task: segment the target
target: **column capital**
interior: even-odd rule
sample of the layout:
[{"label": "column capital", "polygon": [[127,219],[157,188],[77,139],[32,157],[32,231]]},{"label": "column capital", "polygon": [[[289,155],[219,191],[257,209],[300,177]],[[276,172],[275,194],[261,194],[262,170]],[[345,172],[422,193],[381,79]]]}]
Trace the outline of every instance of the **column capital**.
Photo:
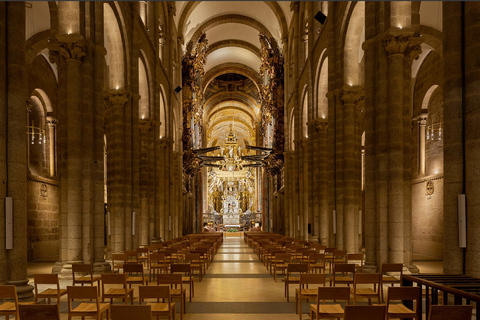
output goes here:
[{"label": "column capital", "polygon": [[339,92],[341,100],[342,100],[344,104],[357,104],[365,98],[365,91],[363,87],[361,86],[344,86],[340,92]]},{"label": "column capital", "polygon": [[125,106],[129,99],[131,95],[127,90],[123,89],[111,89],[104,93],[105,105],[106,109],[120,107],[125,107]]},{"label": "column capital", "polygon": [[314,119],[307,122],[307,126],[317,131],[318,132],[323,132],[328,130],[328,120],[323,118],[316,118],[318,119]]},{"label": "column capital", "polygon": [[142,134],[146,134],[147,133],[152,129],[153,125],[152,121],[149,119],[141,119],[139,122],[139,129]]},{"label": "column capital", "polygon": [[417,121],[420,126],[425,126],[428,117],[428,113],[426,112],[422,112],[421,114],[414,118],[413,117],[413,121]]},{"label": "column capital", "polygon": [[47,116],[46,121],[47,125],[50,127],[55,127],[57,125],[58,121],[55,117],[49,116]]},{"label": "column capital", "polygon": [[83,36],[78,34],[58,34],[55,36],[56,40],[49,45],[49,59],[51,63],[59,64],[59,59],[62,58],[66,60],[72,60],[76,61],[81,62],[86,55],[86,44],[85,40]]},{"label": "column capital", "polygon": [[412,32],[406,32],[402,33],[391,33],[385,36],[383,40],[383,44],[386,51],[388,57],[397,54],[404,55],[412,61],[415,59],[418,59],[420,53],[422,52],[421,47],[421,43],[422,41],[420,37],[415,37]]}]

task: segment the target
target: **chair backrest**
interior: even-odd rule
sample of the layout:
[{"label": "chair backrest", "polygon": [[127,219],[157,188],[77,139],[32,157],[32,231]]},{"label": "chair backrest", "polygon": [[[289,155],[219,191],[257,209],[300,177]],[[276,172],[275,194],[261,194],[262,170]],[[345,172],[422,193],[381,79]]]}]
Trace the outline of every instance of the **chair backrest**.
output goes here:
[{"label": "chair backrest", "polygon": [[311,253],[309,256],[308,261],[311,262],[315,262],[322,261],[324,264],[325,260],[325,254],[319,253]]},{"label": "chair backrest", "polygon": [[53,284],[58,285],[59,283],[58,278],[58,274],[34,274],[34,280],[35,286],[38,284]]},{"label": "chair backrest", "polygon": [[388,287],[387,300],[387,305],[388,305],[390,301],[406,300],[408,301],[413,300],[417,300],[415,301],[419,302],[421,298],[421,288],[419,287],[407,286],[405,287]]},{"label": "chair backrest", "polygon": [[385,320],[386,316],[386,306],[382,305],[372,306],[356,306],[346,305],[345,308],[345,315],[344,320]]},{"label": "chair backrest", "polygon": [[137,250],[136,250],[138,254],[146,253],[150,252],[149,251],[148,247],[139,247],[141,248],[137,248]]},{"label": "chair backrest", "polygon": [[110,320],[129,320],[133,319],[138,320],[151,320],[152,316],[151,305],[111,305],[111,315]]},{"label": "chair backrest", "polygon": [[185,260],[188,261],[199,261],[200,259],[200,254],[196,253],[189,253],[185,255]]},{"label": "chair backrest", "polygon": [[137,250],[125,250],[124,253],[127,257],[127,258],[130,257],[137,257],[138,253]]},{"label": "chair backrest", "polygon": [[191,265],[189,264],[172,264],[171,267],[171,273],[175,273],[179,272],[183,273],[187,273],[191,274]]},{"label": "chair backrest", "polygon": [[472,314],[473,306],[471,305],[430,305],[430,311],[428,320],[464,320],[468,319],[469,320],[472,318]]},{"label": "chair backrest", "polygon": [[19,310],[19,318],[22,320],[60,320],[58,308],[57,304],[46,304],[28,305],[30,304],[24,305],[21,304],[18,306]]},{"label": "chair backrest", "polygon": [[164,284],[176,284],[174,285],[180,284],[182,287],[182,275],[180,274],[171,273],[169,274],[158,274],[157,277],[157,285]]},{"label": "chair backrest", "polygon": [[315,284],[320,284],[324,286],[325,285],[326,275],[322,273],[312,273],[308,274],[301,274],[300,277],[300,287],[304,286],[302,285]]},{"label": "chair backrest", "polygon": [[16,304],[18,303],[17,295],[16,290],[14,285],[0,285],[0,299],[14,299]]},{"label": "chair backrest", "polygon": [[67,286],[67,292],[68,300],[70,301],[76,299],[93,299],[97,300],[98,298],[98,294],[97,287],[95,286]]},{"label": "chair backrest", "polygon": [[123,265],[123,272],[127,274],[133,274],[131,273],[142,274],[142,276],[144,271],[143,264],[139,263],[128,263]]},{"label": "chair backrest", "polygon": [[75,278],[75,273],[80,273],[84,274],[86,273],[90,275],[93,279],[93,266],[92,264],[88,264],[74,263],[76,264],[72,264],[72,273],[74,280]]},{"label": "chair backrest", "polygon": [[334,247],[327,247],[327,249],[326,247],[324,251],[325,253],[326,254],[333,254],[333,252],[337,249]]},{"label": "chair backrest", "polygon": [[165,262],[165,254],[163,253],[151,253],[149,257],[150,261],[153,262]]},{"label": "chair backrest", "polygon": [[275,256],[275,260],[278,261],[290,261],[291,259],[291,254],[287,253],[277,253]]},{"label": "chair backrest", "polygon": [[348,305],[350,301],[350,288],[346,287],[318,287],[317,300],[317,304],[320,304],[320,301],[331,300],[341,300],[346,301],[347,306]]},{"label": "chair backrest", "polygon": [[346,258],[347,252],[346,250],[334,250],[333,253],[334,259],[338,260],[342,260],[346,262]]},{"label": "chair backrest", "polygon": [[349,263],[351,261],[360,261],[361,265],[363,265],[363,258],[364,258],[363,254],[359,253],[354,253],[350,254],[347,254],[347,263]]},{"label": "chair backrest", "polygon": [[126,284],[126,275],[124,274],[116,274],[110,273],[108,274],[101,274],[102,288],[104,285],[105,284],[121,284],[125,286]]},{"label": "chair backrest", "polygon": [[335,273],[343,273],[341,274],[348,273],[353,273],[351,274],[355,275],[355,264],[351,264],[335,263],[333,269],[333,273],[335,276]]},{"label": "chair backrest", "polygon": [[380,284],[381,280],[381,274],[379,273],[356,273],[354,279],[354,285],[359,284]]},{"label": "chair backrest", "polygon": [[308,271],[308,264],[304,263],[289,263],[287,267],[287,273],[307,273]]},{"label": "chair backrest", "polygon": [[139,291],[139,299],[141,304],[145,299],[157,299],[157,301],[160,299],[167,299],[169,303],[170,301],[170,290],[169,286],[140,286],[138,287]]},{"label": "chair backrest", "polygon": [[403,264],[399,263],[383,263],[381,269],[381,273],[383,274],[387,272],[399,272],[401,276],[403,273]]}]

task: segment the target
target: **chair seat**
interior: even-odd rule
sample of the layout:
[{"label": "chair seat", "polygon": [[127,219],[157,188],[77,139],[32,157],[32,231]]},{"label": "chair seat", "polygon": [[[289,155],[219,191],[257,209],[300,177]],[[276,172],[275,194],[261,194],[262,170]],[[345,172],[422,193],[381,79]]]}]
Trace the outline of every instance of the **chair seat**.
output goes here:
[{"label": "chair seat", "polygon": [[173,296],[180,296],[186,292],[186,289],[170,289],[170,295]]},{"label": "chair seat", "polygon": [[166,265],[164,264],[153,264],[152,263],[151,268],[165,268]]},{"label": "chair seat", "polygon": [[394,317],[397,318],[408,318],[412,315],[414,315],[417,313],[412,310],[406,307],[405,305],[401,304],[393,304],[388,306],[388,316]]},{"label": "chair seat", "polygon": [[326,266],[323,264],[310,264],[309,267],[312,268],[323,268]]},{"label": "chair seat", "polygon": [[286,264],[277,264],[274,266],[278,269],[279,268],[287,268],[288,265]]},{"label": "chair seat", "polygon": [[101,280],[101,277],[97,276],[94,276],[93,279],[89,276],[83,276],[78,278],[77,279],[76,277],[75,282],[88,282],[88,283],[97,281]]},{"label": "chair seat", "polygon": [[352,287],[351,289],[351,293],[354,294],[362,296],[378,296],[379,294],[379,293],[374,291],[373,289],[369,288],[357,288],[355,293]]},{"label": "chair seat", "polygon": [[[318,290],[317,288],[313,289],[301,289],[301,295],[304,296],[317,296]],[[299,295],[300,293],[300,289],[297,288],[296,291],[296,295]]]},{"label": "chair seat", "polygon": [[[85,303],[80,303],[77,307],[70,311],[70,313],[96,313],[97,311],[96,304],[94,303],[87,303],[83,302]],[[99,308],[100,308],[99,312],[102,312],[108,309],[110,305],[109,303],[99,303]]]},{"label": "chair seat", "polygon": [[188,277],[188,276],[186,277],[182,277],[182,282],[189,282],[194,280],[194,279],[193,275],[192,277]]},{"label": "chair seat", "polygon": [[57,289],[53,289],[49,288],[37,294],[37,297],[45,297],[52,296],[56,297],[58,295],[63,296],[61,295],[67,294],[67,290],[65,289],[61,289],[58,291]]},{"label": "chair seat", "polygon": [[281,280],[284,282],[288,280],[288,282],[292,283],[293,282],[297,282],[297,284],[300,280],[300,277],[292,276],[288,276],[283,279]]},{"label": "chair seat", "polygon": [[112,288],[111,288],[104,293],[104,296],[117,296],[121,297],[125,296],[127,290],[127,294],[132,294],[133,296],[133,289]]},{"label": "chair seat", "polygon": [[129,276],[126,281],[128,282],[126,283],[131,282],[147,282],[148,284],[148,277],[144,276],[145,277],[139,276]]},{"label": "chair seat", "polygon": [[347,276],[346,277],[340,276],[342,277],[335,277],[335,282],[352,282],[353,284],[353,280],[352,278]]},{"label": "chair seat", "polygon": [[[149,306],[150,304],[152,313],[159,312],[168,312],[168,303],[147,303]],[[170,303],[170,307],[173,311],[175,307],[175,303]]]},{"label": "chair seat", "polygon": [[15,303],[13,302],[6,302],[0,305],[0,312],[16,311]]},{"label": "chair seat", "polygon": [[[339,318],[343,317],[344,313],[344,311],[340,304],[334,304],[330,305],[319,305],[319,317],[322,315],[326,315]],[[316,312],[317,308],[317,304],[311,304],[310,307],[312,311]]]}]

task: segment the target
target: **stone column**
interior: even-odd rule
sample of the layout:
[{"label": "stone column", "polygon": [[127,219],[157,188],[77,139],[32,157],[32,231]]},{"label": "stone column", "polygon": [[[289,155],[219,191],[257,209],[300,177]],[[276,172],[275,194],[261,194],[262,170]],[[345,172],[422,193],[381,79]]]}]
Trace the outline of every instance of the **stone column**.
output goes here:
[{"label": "stone column", "polygon": [[478,17],[480,13],[480,5],[475,2],[464,2],[465,50],[464,60],[466,68],[465,73],[465,126],[465,154],[466,178],[467,226],[467,254],[465,264],[465,271],[467,275],[474,277],[480,277],[480,246],[479,237],[480,215],[480,205],[478,201],[478,195],[480,191],[480,180],[479,176],[480,172],[478,165],[480,161],[480,133],[478,129],[480,116],[479,99],[479,94],[480,68],[478,64],[480,41],[479,35],[480,25]]},{"label": "stone column", "polygon": [[[27,120],[26,106],[27,88],[25,65],[25,2],[7,2],[0,4],[0,43],[0,62],[3,76],[0,82],[2,86],[0,90],[0,112],[2,131],[0,135],[0,146],[2,147],[0,159],[0,177],[3,182],[0,188],[1,205],[0,228],[0,282],[16,286],[18,298],[22,300],[31,299],[33,287],[28,284],[27,271],[27,148],[25,131]],[[13,197],[13,249],[5,249],[5,209],[4,201],[5,197]]]},{"label": "stone column", "polygon": [[444,36],[443,48],[444,74],[444,126],[445,130],[444,139],[444,227],[443,231],[444,251],[444,272],[448,274],[462,274],[464,270],[463,250],[458,245],[458,217],[457,194],[465,194],[465,165],[464,161],[465,149],[463,138],[463,118],[464,106],[462,77],[463,71],[461,66],[463,57],[462,46],[462,35],[464,31],[462,27],[462,2],[447,1],[443,3],[443,27],[445,31]]},{"label": "stone column", "polygon": [[124,109],[130,97],[130,93],[124,89],[111,89],[105,94],[106,120],[106,129],[108,152],[107,165],[109,168],[108,184],[109,190],[109,208],[111,220],[111,247],[112,252],[121,252],[125,250],[125,203],[126,201],[124,193],[125,176],[124,141],[123,128],[124,120]]},{"label": "stone column", "polygon": [[[301,204],[300,219],[300,236],[302,240],[307,241],[308,239],[309,209],[309,179],[308,160],[309,156],[308,151],[308,138],[301,138],[301,143],[300,152],[302,155],[299,159],[299,161],[302,161],[301,165],[301,180],[300,182],[304,189],[301,188],[299,194]],[[312,225],[313,228],[313,222]]]},{"label": "stone column", "polygon": [[67,212],[66,217],[66,226],[63,230],[66,234],[67,247],[66,256],[61,258],[69,262],[83,262],[83,254],[82,183],[82,106],[82,60],[85,55],[85,41],[82,35],[76,34],[56,34],[56,40],[50,45],[50,57],[60,66],[59,71],[64,74],[64,81],[60,85],[66,87],[66,117],[63,121],[66,128],[66,155],[65,160],[67,180],[62,181],[66,183],[61,184],[61,191],[67,198],[66,208]]},{"label": "stone column", "polygon": [[426,166],[425,157],[425,148],[426,128],[427,114],[422,114],[416,119],[417,121],[419,138],[418,143],[418,173],[422,175],[426,174],[425,173],[425,164]]},{"label": "stone column", "polygon": [[318,137],[318,142],[316,147],[318,155],[318,161],[316,167],[319,173],[315,175],[315,180],[319,182],[315,186],[315,193],[318,198],[318,212],[316,216],[318,221],[315,226],[318,226],[318,240],[321,245],[329,245],[329,231],[331,228],[330,222],[328,194],[328,160],[327,143],[328,121],[325,119],[315,119],[315,127]]},{"label": "stone column", "polygon": [[388,102],[388,116],[387,120],[388,130],[388,184],[387,188],[388,192],[388,261],[394,263],[404,263],[406,258],[405,251],[409,249],[405,247],[405,223],[409,223],[407,215],[409,201],[405,200],[408,195],[408,188],[404,185],[411,182],[405,181],[408,176],[406,161],[405,157],[409,157],[410,154],[406,148],[405,143],[407,143],[405,135],[404,86],[405,77],[404,72],[404,53],[410,54],[411,47],[416,45],[415,40],[412,36],[412,32],[406,30],[400,32],[394,31],[385,38],[383,42],[387,54]]},{"label": "stone column", "polygon": [[355,143],[355,116],[357,105],[364,98],[364,92],[363,88],[356,86],[346,86],[342,89],[341,98],[343,102],[343,133],[343,154],[344,164],[343,168],[344,176],[343,180],[344,204],[344,219],[343,223],[344,227],[343,233],[344,241],[344,249],[348,252],[357,252],[358,238],[358,198],[355,197],[356,172]]},{"label": "stone column", "polygon": [[139,223],[138,233],[139,235],[139,245],[149,245],[149,199],[148,195],[149,191],[148,178],[149,175],[148,170],[148,161],[149,157],[148,153],[148,140],[152,127],[152,122],[149,120],[144,120],[142,119],[139,124],[140,140],[139,180],[140,192],[140,210],[138,219]]},{"label": "stone column", "polygon": [[309,241],[313,241],[318,242],[319,228],[319,184],[320,176],[319,169],[322,164],[319,161],[319,154],[322,150],[319,149],[319,139],[316,127],[316,120],[311,120],[307,122],[308,130],[308,181],[308,195],[309,193],[308,205],[309,223],[311,227],[311,232],[309,235]]},{"label": "stone column", "polygon": [[52,178],[56,177],[57,173],[56,166],[57,162],[56,155],[56,130],[57,120],[54,118],[50,116],[47,117],[47,121],[49,140],[49,173]]}]

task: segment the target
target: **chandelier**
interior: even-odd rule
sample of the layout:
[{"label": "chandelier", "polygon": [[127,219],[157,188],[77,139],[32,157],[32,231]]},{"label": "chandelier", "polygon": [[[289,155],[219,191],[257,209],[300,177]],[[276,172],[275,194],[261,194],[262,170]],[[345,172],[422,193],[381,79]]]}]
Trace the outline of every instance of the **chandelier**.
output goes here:
[{"label": "chandelier", "polygon": [[[31,144],[35,144],[35,140],[40,145],[46,141],[45,129],[38,127],[35,126],[35,121],[33,118],[31,124],[26,126],[27,132],[26,132],[28,139],[28,141],[31,141]],[[30,117],[31,107],[27,105],[27,123],[30,123],[29,119]],[[37,139],[35,138],[38,137]]]}]

